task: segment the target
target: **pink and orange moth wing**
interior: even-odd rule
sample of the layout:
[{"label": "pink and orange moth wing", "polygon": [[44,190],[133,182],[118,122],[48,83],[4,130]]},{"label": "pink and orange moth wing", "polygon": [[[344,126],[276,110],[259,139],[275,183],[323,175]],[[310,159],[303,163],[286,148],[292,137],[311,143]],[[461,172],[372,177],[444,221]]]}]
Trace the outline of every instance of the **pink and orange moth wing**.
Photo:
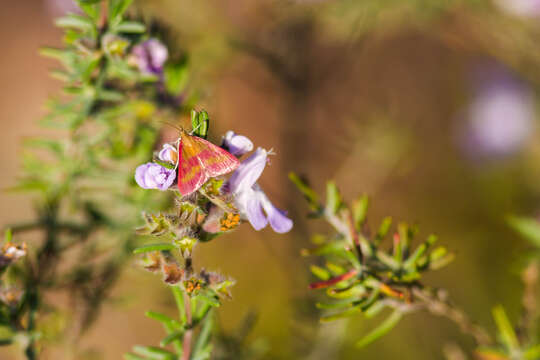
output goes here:
[{"label": "pink and orange moth wing", "polygon": [[185,196],[190,194],[197,190],[210,178],[226,174],[236,169],[239,165],[239,160],[234,156],[225,150],[199,137],[193,136],[182,130],[178,151],[179,156],[178,171],[178,187],[181,194]]}]

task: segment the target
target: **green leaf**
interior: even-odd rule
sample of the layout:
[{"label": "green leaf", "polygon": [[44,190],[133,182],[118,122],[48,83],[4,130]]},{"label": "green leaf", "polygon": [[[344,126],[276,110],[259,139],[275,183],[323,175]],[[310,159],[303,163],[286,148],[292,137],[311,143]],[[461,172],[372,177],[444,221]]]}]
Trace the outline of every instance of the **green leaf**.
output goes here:
[{"label": "green leaf", "polygon": [[382,301],[376,301],[366,310],[365,311],[365,316],[368,318],[372,318],[379,314],[386,306],[384,302]]},{"label": "green leaf", "polygon": [[11,228],[7,228],[5,231],[4,238],[4,242],[8,243],[12,242],[12,232]]},{"label": "green leaf", "polygon": [[356,343],[356,346],[361,348],[366,346],[370,344],[385,335],[397,325],[401,319],[403,315],[400,311],[396,310],[388,317],[378,326],[372,331],[363,338]]},{"label": "green leaf", "polygon": [[61,49],[49,47],[41,47],[39,50],[39,54],[45,57],[56,59],[60,61],[65,61],[65,60],[69,55],[70,57],[70,53],[64,49]]},{"label": "green leaf", "polygon": [[102,0],[77,0],[78,3],[80,8],[95,22],[97,22],[100,16],[100,4]]},{"label": "green leaf", "polygon": [[182,328],[182,326],[180,322],[171,318],[168,316],[164,314],[158,312],[152,311],[148,311],[145,313],[145,317],[146,316],[161,323],[165,326],[170,326],[177,329]]},{"label": "green leaf", "polygon": [[128,33],[137,34],[144,33],[146,30],[146,26],[143,24],[139,22],[131,21],[123,21],[114,28],[115,32],[123,33]]},{"label": "green leaf", "polygon": [[343,204],[341,195],[334,181],[328,181],[326,188],[326,212],[331,215],[333,215],[337,213]]},{"label": "green leaf", "polygon": [[329,322],[353,316],[361,312],[362,311],[360,307],[359,306],[355,306],[347,309],[343,311],[339,312],[329,315],[322,316],[319,321],[323,323],[325,322]]},{"label": "green leaf", "polygon": [[415,269],[417,261],[424,255],[431,245],[437,241],[437,237],[434,235],[430,235],[427,240],[416,248],[416,249],[406,261],[405,260],[404,266],[406,269],[411,270]]},{"label": "green leaf", "polygon": [[79,15],[74,14],[70,14],[59,18],[55,22],[56,26],[64,28],[71,28],[80,30],[84,32],[90,31],[95,27],[91,20],[86,17]]},{"label": "green leaf", "polygon": [[492,313],[500,335],[500,339],[506,347],[510,350],[515,350],[519,348],[519,343],[515,331],[508,318],[504,309],[501,305],[498,305],[493,308]]},{"label": "green leaf", "polygon": [[123,15],[132,2],[134,0],[109,0],[109,24],[111,28],[115,28],[121,21]]},{"label": "green leaf", "polygon": [[212,344],[207,344],[204,348],[200,350],[195,354],[193,356],[191,360],[207,360],[211,358],[211,353],[213,348]]},{"label": "green leaf", "polygon": [[207,301],[209,305],[215,307],[219,307],[221,304],[219,300],[219,297],[212,291],[210,292],[202,292],[198,295],[203,298]]},{"label": "green leaf", "polygon": [[182,340],[185,331],[183,330],[179,330],[181,331],[175,331],[169,334],[164,338],[161,340],[160,345],[161,346],[165,346],[173,342],[178,340]]},{"label": "green leaf", "polygon": [[209,116],[207,112],[203,110],[198,114],[198,123],[200,124],[196,132],[198,137],[206,138],[209,130]]},{"label": "green leaf", "polygon": [[312,188],[308,186],[306,182],[299,177],[298,175],[293,172],[289,173],[289,179],[293,182],[303,195],[308,202],[312,210],[316,212],[322,212],[322,207],[319,201],[318,195],[316,193]]},{"label": "green leaf", "polygon": [[366,219],[367,215],[367,211],[369,204],[369,199],[367,195],[363,195],[352,203],[352,213],[355,226],[357,230],[361,230],[362,226]]},{"label": "green leaf", "polygon": [[329,310],[336,309],[352,308],[355,304],[356,306],[356,301],[352,301],[349,299],[346,299],[338,301],[331,303],[316,303],[316,307],[319,309]]},{"label": "green leaf", "polygon": [[383,251],[376,251],[376,256],[381,263],[387,266],[391,269],[396,271],[400,269],[400,264],[391,256],[387,254]]},{"label": "green leaf", "polygon": [[62,144],[55,140],[45,139],[33,138],[35,139],[26,139],[24,142],[25,146],[29,147],[36,148],[46,149],[56,154],[57,155],[61,155],[63,152],[63,148]]},{"label": "green leaf", "polygon": [[322,280],[328,280],[331,276],[329,272],[325,269],[321,267],[315,265],[311,265],[310,268],[311,272],[318,278]]},{"label": "green leaf", "polygon": [[530,218],[513,216],[509,216],[507,219],[508,224],[515,230],[528,240],[532,244],[540,248],[540,223],[534,219]]},{"label": "green leaf", "polygon": [[196,358],[204,359],[204,356],[197,356],[201,353],[205,353],[206,356],[205,350],[209,344],[214,323],[213,314],[210,312],[205,318],[200,332],[194,347],[194,351],[193,353]]},{"label": "green leaf", "polygon": [[383,219],[375,237],[374,242],[377,245],[385,238],[389,231],[392,224],[392,218],[388,216]]},{"label": "green leaf", "polygon": [[339,299],[343,299],[358,298],[364,296],[366,292],[365,286],[359,284],[343,289],[339,289],[329,288],[327,291],[327,295],[332,298]]},{"label": "green leaf", "polygon": [[124,359],[127,360],[148,360],[147,358],[131,353],[127,353],[125,354],[124,355]]},{"label": "green leaf", "polygon": [[186,318],[184,300],[184,294],[182,290],[179,286],[174,286],[170,289],[172,290],[175,301],[179,315],[181,321],[184,323],[186,322]]},{"label": "green leaf", "polygon": [[137,354],[145,356],[150,359],[155,360],[176,360],[176,354],[164,349],[158,347],[150,346],[140,346],[138,345],[133,347],[133,351]]},{"label": "green leaf", "polygon": [[436,270],[441,268],[449,264],[454,259],[454,255],[452,253],[448,253],[447,248],[440,246],[434,250],[429,256],[429,265],[430,269]]},{"label": "green leaf", "polygon": [[191,113],[192,130],[193,134],[197,136],[205,139],[208,133],[209,121],[208,113],[205,111],[197,112],[196,110],[192,110]]},{"label": "green leaf", "polygon": [[117,102],[124,100],[124,96],[125,95],[120,92],[111,90],[100,89],[97,94],[97,98],[100,100],[106,101]]},{"label": "green leaf", "polygon": [[346,270],[341,266],[337,264],[331,262],[327,262],[326,265],[328,269],[332,274],[334,276],[338,276],[346,272]]},{"label": "green leaf", "polygon": [[155,251],[171,251],[175,249],[175,245],[168,243],[160,243],[156,244],[151,244],[142,246],[135,249],[133,251],[134,254],[138,254]]}]

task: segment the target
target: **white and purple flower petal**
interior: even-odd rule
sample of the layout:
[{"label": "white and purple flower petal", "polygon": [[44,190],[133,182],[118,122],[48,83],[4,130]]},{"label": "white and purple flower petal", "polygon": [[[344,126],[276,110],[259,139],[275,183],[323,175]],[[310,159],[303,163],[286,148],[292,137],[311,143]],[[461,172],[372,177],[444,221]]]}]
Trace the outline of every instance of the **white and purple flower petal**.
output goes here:
[{"label": "white and purple flower petal", "polygon": [[251,156],[244,160],[228,180],[227,185],[228,191],[232,193],[240,193],[248,190],[252,188],[261,175],[266,165],[268,152],[264,149],[258,148]]},{"label": "white and purple flower petal", "polygon": [[261,204],[267,216],[267,218],[273,230],[278,233],[285,233],[291,230],[293,226],[293,221],[286,216],[284,211],[277,208],[272,204],[264,192],[263,193],[261,189],[259,197]]},{"label": "white and purple flower petal", "polygon": [[266,227],[268,223],[268,219],[266,215],[263,211],[260,200],[256,191],[251,189],[237,195],[237,206],[239,207],[242,214],[250,223],[254,229],[258,231]]},{"label": "white and purple flower petal", "polygon": [[223,139],[222,147],[232,154],[236,156],[241,156],[248,152],[253,151],[253,144],[250,139],[244,136],[236,134],[232,131],[227,131]]},{"label": "white and purple flower petal", "polygon": [[163,161],[169,162],[175,165],[178,160],[178,153],[175,147],[170,144],[166,143],[167,144],[164,144],[162,148],[158,154],[158,158]]},{"label": "white and purple flower petal", "polygon": [[256,182],[261,175],[266,165],[268,153],[265,149],[258,148],[250,157],[243,161],[236,171],[232,175],[223,188],[234,196],[236,206],[240,212],[243,218],[247,219],[256,231],[264,229],[269,223],[273,230],[279,233],[284,233],[290,231],[293,225],[293,221],[286,217],[285,213],[274,206]]},{"label": "white and purple flower petal", "polygon": [[153,163],[148,163],[138,166],[135,173],[135,179],[137,183],[141,188],[148,189],[158,189],[164,191],[168,189],[173,183],[176,177],[176,171],[173,169],[167,169],[159,164]]}]

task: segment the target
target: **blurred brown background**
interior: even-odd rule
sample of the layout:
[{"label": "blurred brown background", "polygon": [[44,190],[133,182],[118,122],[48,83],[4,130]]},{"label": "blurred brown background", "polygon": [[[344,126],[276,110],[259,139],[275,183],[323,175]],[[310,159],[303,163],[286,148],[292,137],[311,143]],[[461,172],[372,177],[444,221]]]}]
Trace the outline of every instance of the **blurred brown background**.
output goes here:
[{"label": "blurred brown background", "polygon": [[[354,348],[354,343],[373,323],[360,316],[350,321],[318,327],[309,299],[307,261],[298,255],[315,230],[330,231],[322,225],[305,221],[306,207],[286,177],[293,170],[309,177],[317,190],[322,190],[327,179],[334,178],[348,197],[367,192],[373,199],[370,220],[374,226],[386,215],[420,225],[422,237],[433,231],[458,257],[452,265],[427,279],[428,283],[449,289],[453,299],[481,323],[492,329],[490,307],[502,302],[516,319],[521,287],[516,268],[526,244],[505,225],[506,214],[536,215],[540,207],[540,152],[536,110],[540,77],[539,22],[540,10],[499,1],[373,1],[278,1],[197,1],[147,0],[136,3],[147,17],[159,16],[168,23],[181,46],[192,52],[193,86],[203,89],[201,107],[206,107],[214,121],[212,132],[216,139],[228,128],[249,136],[257,146],[274,149],[277,154],[261,179],[262,186],[277,205],[288,210],[295,221],[295,229],[284,237],[267,230],[257,233],[246,225],[233,234],[197,248],[198,266],[219,270],[237,279],[233,300],[220,309],[221,326],[226,330],[235,329],[250,310],[259,315],[250,340],[263,337],[269,348],[268,359],[395,359],[443,359],[442,347],[451,342],[467,348],[473,343],[452,324],[427,314],[410,315],[389,335],[363,351]],[[0,77],[2,85],[0,105],[2,175],[0,187],[13,186],[18,173],[21,137],[42,133],[36,122],[45,112],[43,103],[60,88],[47,72],[56,64],[37,55],[39,45],[60,45],[60,32],[51,24],[54,17],[62,13],[63,1],[5,1],[0,12]],[[84,342],[84,346],[102,351],[96,358],[117,359],[135,343],[152,344],[162,336],[161,328],[143,316],[145,309],[170,309],[170,295],[160,281],[133,265],[126,271],[103,315]],[[11,193],[1,193],[0,223],[5,224],[27,217],[33,203],[30,198]],[[59,346],[45,353],[43,359],[71,359],[69,348]],[[14,349],[0,348],[0,359],[17,359]]]}]

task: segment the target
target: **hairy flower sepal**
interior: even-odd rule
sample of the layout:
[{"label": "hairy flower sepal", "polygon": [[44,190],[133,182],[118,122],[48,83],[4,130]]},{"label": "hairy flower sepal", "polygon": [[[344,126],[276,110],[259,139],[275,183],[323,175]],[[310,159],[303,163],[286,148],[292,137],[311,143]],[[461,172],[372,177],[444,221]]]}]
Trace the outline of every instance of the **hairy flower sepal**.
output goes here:
[{"label": "hairy flower sepal", "polygon": [[179,239],[175,239],[173,242],[176,247],[177,247],[184,258],[189,258],[191,255],[193,248],[197,242],[197,239],[189,236],[185,236]]},{"label": "hairy flower sepal", "polygon": [[178,217],[168,214],[164,214],[160,213],[156,215],[147,213],[143,213],[143,217],[145,221],[145,225],[140,227],[136,229],[136,233],[140,235],[150,235],[159,236],[164,235],[170,233],[175,233],[175,230],[178,226]]}]

